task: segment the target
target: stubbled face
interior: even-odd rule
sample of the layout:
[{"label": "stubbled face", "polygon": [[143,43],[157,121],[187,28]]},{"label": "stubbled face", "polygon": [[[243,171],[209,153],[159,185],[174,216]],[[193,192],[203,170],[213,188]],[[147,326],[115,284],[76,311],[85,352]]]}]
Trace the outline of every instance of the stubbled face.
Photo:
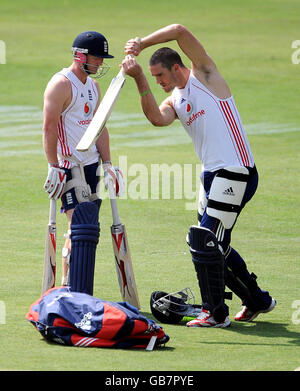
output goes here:
[{"label": "stubbled face", "polygon": [[161,85],[161,86],[166,93],[170,92],[171,91],[176,87],[177,81],[176,74],[177,64],[173,65],[173,66],[170,71],[167,68],[163,67],[161,63],[159,63],[154,65],[150,65],[150,71],[151,73],[156,79],[157,84]]},{"label": "stubbled face", "polygon": [[96,74],[98,70],[99,66],[101,66],[103,63],[103,58],[99,58],[92,55],[88,54],[86,60],[86,62],[88,70],[91,74]]}]

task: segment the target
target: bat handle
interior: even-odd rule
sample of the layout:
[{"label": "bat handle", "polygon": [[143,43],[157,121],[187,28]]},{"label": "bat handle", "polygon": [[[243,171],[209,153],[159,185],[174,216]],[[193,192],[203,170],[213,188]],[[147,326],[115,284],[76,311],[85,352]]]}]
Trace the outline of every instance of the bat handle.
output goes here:
[{"label": "bat handle", "polygon": [[121,67],[121,74],[124,79],[126,78],[126,74],[123,67]]},{"label": "bat handle", "polygon": [[56,222],[56,200],[52,199],[50,199],[50,207],[49,220],[49,224],[55,224]]},{"label": "bat handle", "polygon": [[118,212],[117,204],[116,199],[115,191],[114,190],[113,183],[110,179],[108,182],[108,187],[110,199],[111,209],[112,209],[113,225],[120,225],[121,223]]}]

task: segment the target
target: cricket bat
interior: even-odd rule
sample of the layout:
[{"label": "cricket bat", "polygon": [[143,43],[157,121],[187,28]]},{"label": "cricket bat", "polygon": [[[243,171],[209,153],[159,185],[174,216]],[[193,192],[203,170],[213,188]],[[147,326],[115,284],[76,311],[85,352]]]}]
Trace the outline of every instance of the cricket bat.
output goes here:
[{"label": "cricket bat", "polygon": [[114,105],[125,82],[125,73],[122,67],[119,72],[112,80],[97,110],[92,120],[81,139],[77,145],[75,150],[82,151],[87,151],[94,143],[98,137],[101,133],[106,123],[109,118],[112,111]]},{"label": "cricket bat", "polygon": [[55,287],[56,271],[56,200],[51,199],[50,204],[49,221],[47,227],[45,249],[44,266],[42,288],[42,294],[51,288]]},{"label": "cricket bat", "polygon": [[115,259],[115,265],[121,294],[123,300],[136,307],[139,309],[141,308],[136,285],[128,241],[125,225],[121,223],[118,211],[115,193],[113,187],[113,183],[109,181],[109,187],[111,210],[112,208],[113,223],[111,227],[112,242]]}]

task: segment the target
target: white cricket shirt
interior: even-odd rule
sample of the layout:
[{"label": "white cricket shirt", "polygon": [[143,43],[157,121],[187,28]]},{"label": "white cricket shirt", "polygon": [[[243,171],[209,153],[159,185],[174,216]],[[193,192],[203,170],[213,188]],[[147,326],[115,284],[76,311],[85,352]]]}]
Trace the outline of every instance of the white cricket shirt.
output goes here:
[{"label": "white cricket shirt", "polygon": [[241,119],[232,96],[227,99],[219,99],[211,92],[190,72],[189,78],[185,88],[181,89],[175,88],[172,94],[172,102],[177,115],[183,126],[193,141],[196,153],[201,161],[205,171],[214,171],[229,166],[245,166],[254,167],[254,161],[249,143],[243,127]]},{"label": "white cricket shirt", "polygon": [[66,168],[71,168],[78,162],[88,165],[97,162],[99,158],[99,154],[95,145],[92,146],[89,151],[83,152],[79,152],[75,148],[85,132],[93,117],[98,99],[98,92],[91,78],[87,77],[86,83],[84,85],[69,68],[64,68],[57,74],[65,76],[70,81],[72,88],[72,99],[70,104],[62,113],[59,120],[58,129],[58,143],[57,150],[60,166]]}]

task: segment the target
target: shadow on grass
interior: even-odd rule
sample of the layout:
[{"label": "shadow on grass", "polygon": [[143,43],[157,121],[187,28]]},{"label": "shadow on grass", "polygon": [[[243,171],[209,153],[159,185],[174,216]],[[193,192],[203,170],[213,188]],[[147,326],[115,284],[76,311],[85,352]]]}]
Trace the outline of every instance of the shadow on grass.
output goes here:
[{"label": "shadow on grass", "polygon": [[287,323],[277,323],[267,322],[261,321],[257,322],[253,322],[245,323],[232,322],[230,327],[227,330],[230,332],[234,332],[238,333],[242,335],[255,335],[259,337],[268,338],[284,338],[288,340],[287,343],[280,343],[276,342],[276,345],[281,346],[287,346],[290,344],[300,346],[300,333],[288,330],[287,327],[290,325]]},{"label": "shadow on grass", "polygon": [[[275,344],[279,346],[288,346],[291,344],[298,346],[300,346],[300,333],[288,330],[289,323],[275,323],[263,321],[259,321],[257,322],[253,321],[248,323],[237,322],[233,321],[230,327],[223,329],[226,332],[230,332],[237,333],[241,335],[255,335],[259,337],[268,338],[283,338],[289,341],[285,343],[279,343],[276,340]],[[152,314],[145,312],[143,315],[156,321]],[[240,344],[244,346],[245,342],[232,342],[231,340],[230,344]],[[180,323],[174,326],[179,327],[186,327],[184,323]],[[214,343],[216,342],[202,341],[202,343]],[[163,327],[167,326],[167,324],[162,324]],[[250,345],[256,345],[251,342]],[[262,345],[261,343],[257,343],[257,345]]]}]

